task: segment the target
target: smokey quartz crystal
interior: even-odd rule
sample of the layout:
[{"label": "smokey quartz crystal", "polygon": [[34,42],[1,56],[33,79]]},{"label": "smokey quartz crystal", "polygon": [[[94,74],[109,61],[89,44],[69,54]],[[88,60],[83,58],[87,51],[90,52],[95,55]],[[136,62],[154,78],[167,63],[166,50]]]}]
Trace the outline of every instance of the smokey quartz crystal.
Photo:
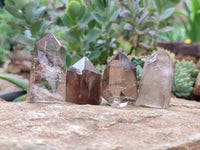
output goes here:
[{"label": "smokey quartz crystal", "polygon": [[53,34],[49,33],[39,41],[35,44],[35,46],[33,56],[32,66],[30,76],[27,98],[28,103],[29,102],[45,102],[54,103],[65,102],[65,85],[66,81],[65,77],[66,69],[66,54],[65,50],[59,41],[55,38]]},{"label": "smokey quartz crystal", "polygon": [[97,105],[101,103],[101,97],[100,99],[101,93],[101,76],[100,74],[93,65],[87,57],[84,57],[68,69],[67,73],[66,84],[66,101],[69,102],[77,104],[88,104]]},{"label": "smokey quartz crystal", "polygon": [[133,63],[128,59],[126,55],[120,52],[118,52],[108,65],[104,71],[102,85],[102,94],[103,98],[107,100],[110,105],[122,106],[121,105],[121,104],[135,101],[137,97],[137,84],[136,69]]},{"label": "smokey quartz crystal", "polygon": [[140,83],[138,99],[137,98],[136,104],[138,105],[150,107],[161,108],[167,108],[169,105],[171,94],[173,81],[174,71],[174,66],[173,62],[166,51],[164,50],[160,50],[151,57],[145,62],[144,66]]}]

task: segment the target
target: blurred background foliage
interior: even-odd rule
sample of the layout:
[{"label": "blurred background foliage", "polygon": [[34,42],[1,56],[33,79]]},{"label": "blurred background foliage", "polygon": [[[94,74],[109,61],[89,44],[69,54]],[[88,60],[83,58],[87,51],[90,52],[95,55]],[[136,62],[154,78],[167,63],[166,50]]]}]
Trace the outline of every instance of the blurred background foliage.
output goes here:
[{"label": "blurred background foliage", "polygon": [[[106,65],[109,57],[112,56],[115,50],[120,50],[129,55],[139,55],[151,53],[156,47],[157,41],[183,41],[188,38],[195,42],[200,42],[196,34],[199,23],[199,18],[200,0],[140,0],[59,0],[0,0],[0,54],[0,64],[1,66],[6,59],[4,52],[7,51],[11,51],[15,50],[15,45],[21,43],[23,48],[27,50],[32,51],[34,47],[34,43],[47,34],[46,33],[51,32],[60,40],[61,40],[67,52],[67,65],[68,67],[84,56],[86,56],[96,65]],[[181,1],[184,5],[184,9],[181,11],[174,8]]]},{"label": "blurred background foliage", "polygon": [[[98,70],[102,73],[106,65],[116,51],[122,51],[131,57],[137,71],[137,83],[139,87],[144,62],[140,57],[134,57],[144,55],[148,56],[157,50],[157,41],[185,42],[185,40],[193,42],[200,42],[200,35],[199,31],[200,23],[200,0],[0,0],[0,67],[6,60],[5,52],[12,51],[16,51],[17,45],[21,44],[21,50],[27,50],[31,52],[34,48],[34,44],[49,32],[53,33],[61,41],[65,48],[67,53],[66,59],[67,67],[73,64],[84,56],[87,56],[96,66]],[[195,70],[195,66],[194,62],[176,61],[173,58],[175,65],[175,72],[173,88],[173,94],[179,97],[189,98],[192,94],[195,81],[199,71]],[[176,8],[177,4],[184,6],[180,9]],[[16,84],[15,80],[11,82]],[[20,86],[22,83],[17,82]],[[24,89],[26,91],[26,84]]]}]

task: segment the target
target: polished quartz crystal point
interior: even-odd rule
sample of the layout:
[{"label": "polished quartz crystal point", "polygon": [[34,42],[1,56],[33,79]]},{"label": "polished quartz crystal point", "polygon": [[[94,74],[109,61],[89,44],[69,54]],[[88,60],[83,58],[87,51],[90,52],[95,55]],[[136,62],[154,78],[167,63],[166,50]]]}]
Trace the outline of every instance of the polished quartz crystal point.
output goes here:
[{"label": "polished quartz crystal point", "polygon": [[66,54],[65,50],[59,41],[55,38],[53,34],[49,33],[39,41],[35,44],[35,47],[33,57],[31,72],[30,76],[28,92],[27,97],[27,101],[30,102],[45,102],[54,103],[65,102],[65,85],[66,81],[65,77],[66,69]]},{"label": "polished quartz crystal point", "polygon": [[100,74],[93,65],[87,57],[84,57],[68,69],[67,73],[66,84],[66,101],[69,102],[77,104],[88,104],[97,105],[101,103],[101,98],[100,100],[101,92],[101,76]]},{"label": "polished quartz crystal point", "polygon": [[138,98],[136,102],[137,105],[147,106],[148,107],[163,108],[167,108],[169,104],[171,96],[174,72],[174,65],[171,59],[168,54],[165,50],[160,50],[151,57],[146,61],[144,66],[140,83],[139,93]]},{"label": "polished quartz crystal point", "polygon": [[121,104],[129,102],[133,102],[136,100],[137,96],[137,84],[136,69],[134,65],[127,57],[127,56],[120,52],[118,52],[114,58],[113,58],[104,71],[102,85],[102,97],[108,101],[110,105],[117,105],[121,106]]}]

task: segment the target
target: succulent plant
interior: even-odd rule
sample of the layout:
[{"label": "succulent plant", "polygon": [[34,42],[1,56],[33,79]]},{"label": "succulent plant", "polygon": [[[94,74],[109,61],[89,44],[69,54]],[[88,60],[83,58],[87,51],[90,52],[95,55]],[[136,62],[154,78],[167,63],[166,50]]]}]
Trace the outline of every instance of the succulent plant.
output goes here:
[{"label": "succulent plant", "polygon": [[137,85],[139,88],[142,73],[143,68],[144,64],[144,61],[141,60],[143,59],[134,57],[131,59],[132,62],[136,67],[137,83]]},{"label": "succulent plant", "polygon": [[137,87],[139,87],[142,73],[143,68],[139,65],[137,65],[136,68],[137,82]]},{"label": "succulent plant", "polygon": [[131,60],[136,67],[137,67],[137,65],[141,66],[143,69],[144,64],[144,60],[143,62],[141,58],[139,58],[133,57]]},{"label": "succulent plant", "polygon": [[195,81],[199,71],[195,69],[195,65],[192,61],[188,62],[188,61],[183,60],[181,61],[176,61],[175,68],[174,80],[173,87],[172,91],[175,96],[180,97],[186,98],[190,96],[193,91]]},{"label": "succulent plant", "polygon": [[79,16],[81,9],[81,3],[78,1],[70,1],[72,2],[68,3],[66,13],[68,13],[69,16],[71,16],[71,18],[75,18]]}]

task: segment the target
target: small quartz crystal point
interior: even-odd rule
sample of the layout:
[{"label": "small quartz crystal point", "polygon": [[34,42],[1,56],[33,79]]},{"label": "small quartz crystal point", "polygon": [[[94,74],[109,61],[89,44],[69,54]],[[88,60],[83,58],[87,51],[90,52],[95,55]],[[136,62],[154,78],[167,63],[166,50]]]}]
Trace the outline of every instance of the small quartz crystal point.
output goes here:
[{"label": "small quartz crystal point", "polygon": [[161,50],[157,52],[152,56],[145,62],[142,74],[140,83],[138,99],[137,98],[136,104],[138,105],[150,107],[161,108],[168,108],[171,96],[174,72],[174,64],[168,54],[165,50]]},{"label": "small quartz crystal point", "polygon": [[122,106],[122,104],[135,101],[137,97],[137,84],[136,69],[134,65],[128,58],[126,55],[120,52],[118,52],[111,61],[108,65],[104,71],[102,85],[102,94],[103,98],[107,100],[110,105]]},{"label": "small quartz crystal point", "polygon": [[65,88],[66,78],[65,80],[66,74],[66,52],[65,50],[59,41],[55,38],[53,34],[49,33],[35,44],[34,52],[33,55],[32,66],[30,76],[27,98],[28,103],[29,102],[43,102],[54,103],[65,102]]},{"label": "small quartz crystal point", "polygon": [[101,103],[101,97],[100,99],[101,93],[101,76],[100,74],[93,65],[87,57],[84,57],[68,69],[67,73],[66,84],[66,101],[71,103],[80,104],[88,104],[97,105]]}]

